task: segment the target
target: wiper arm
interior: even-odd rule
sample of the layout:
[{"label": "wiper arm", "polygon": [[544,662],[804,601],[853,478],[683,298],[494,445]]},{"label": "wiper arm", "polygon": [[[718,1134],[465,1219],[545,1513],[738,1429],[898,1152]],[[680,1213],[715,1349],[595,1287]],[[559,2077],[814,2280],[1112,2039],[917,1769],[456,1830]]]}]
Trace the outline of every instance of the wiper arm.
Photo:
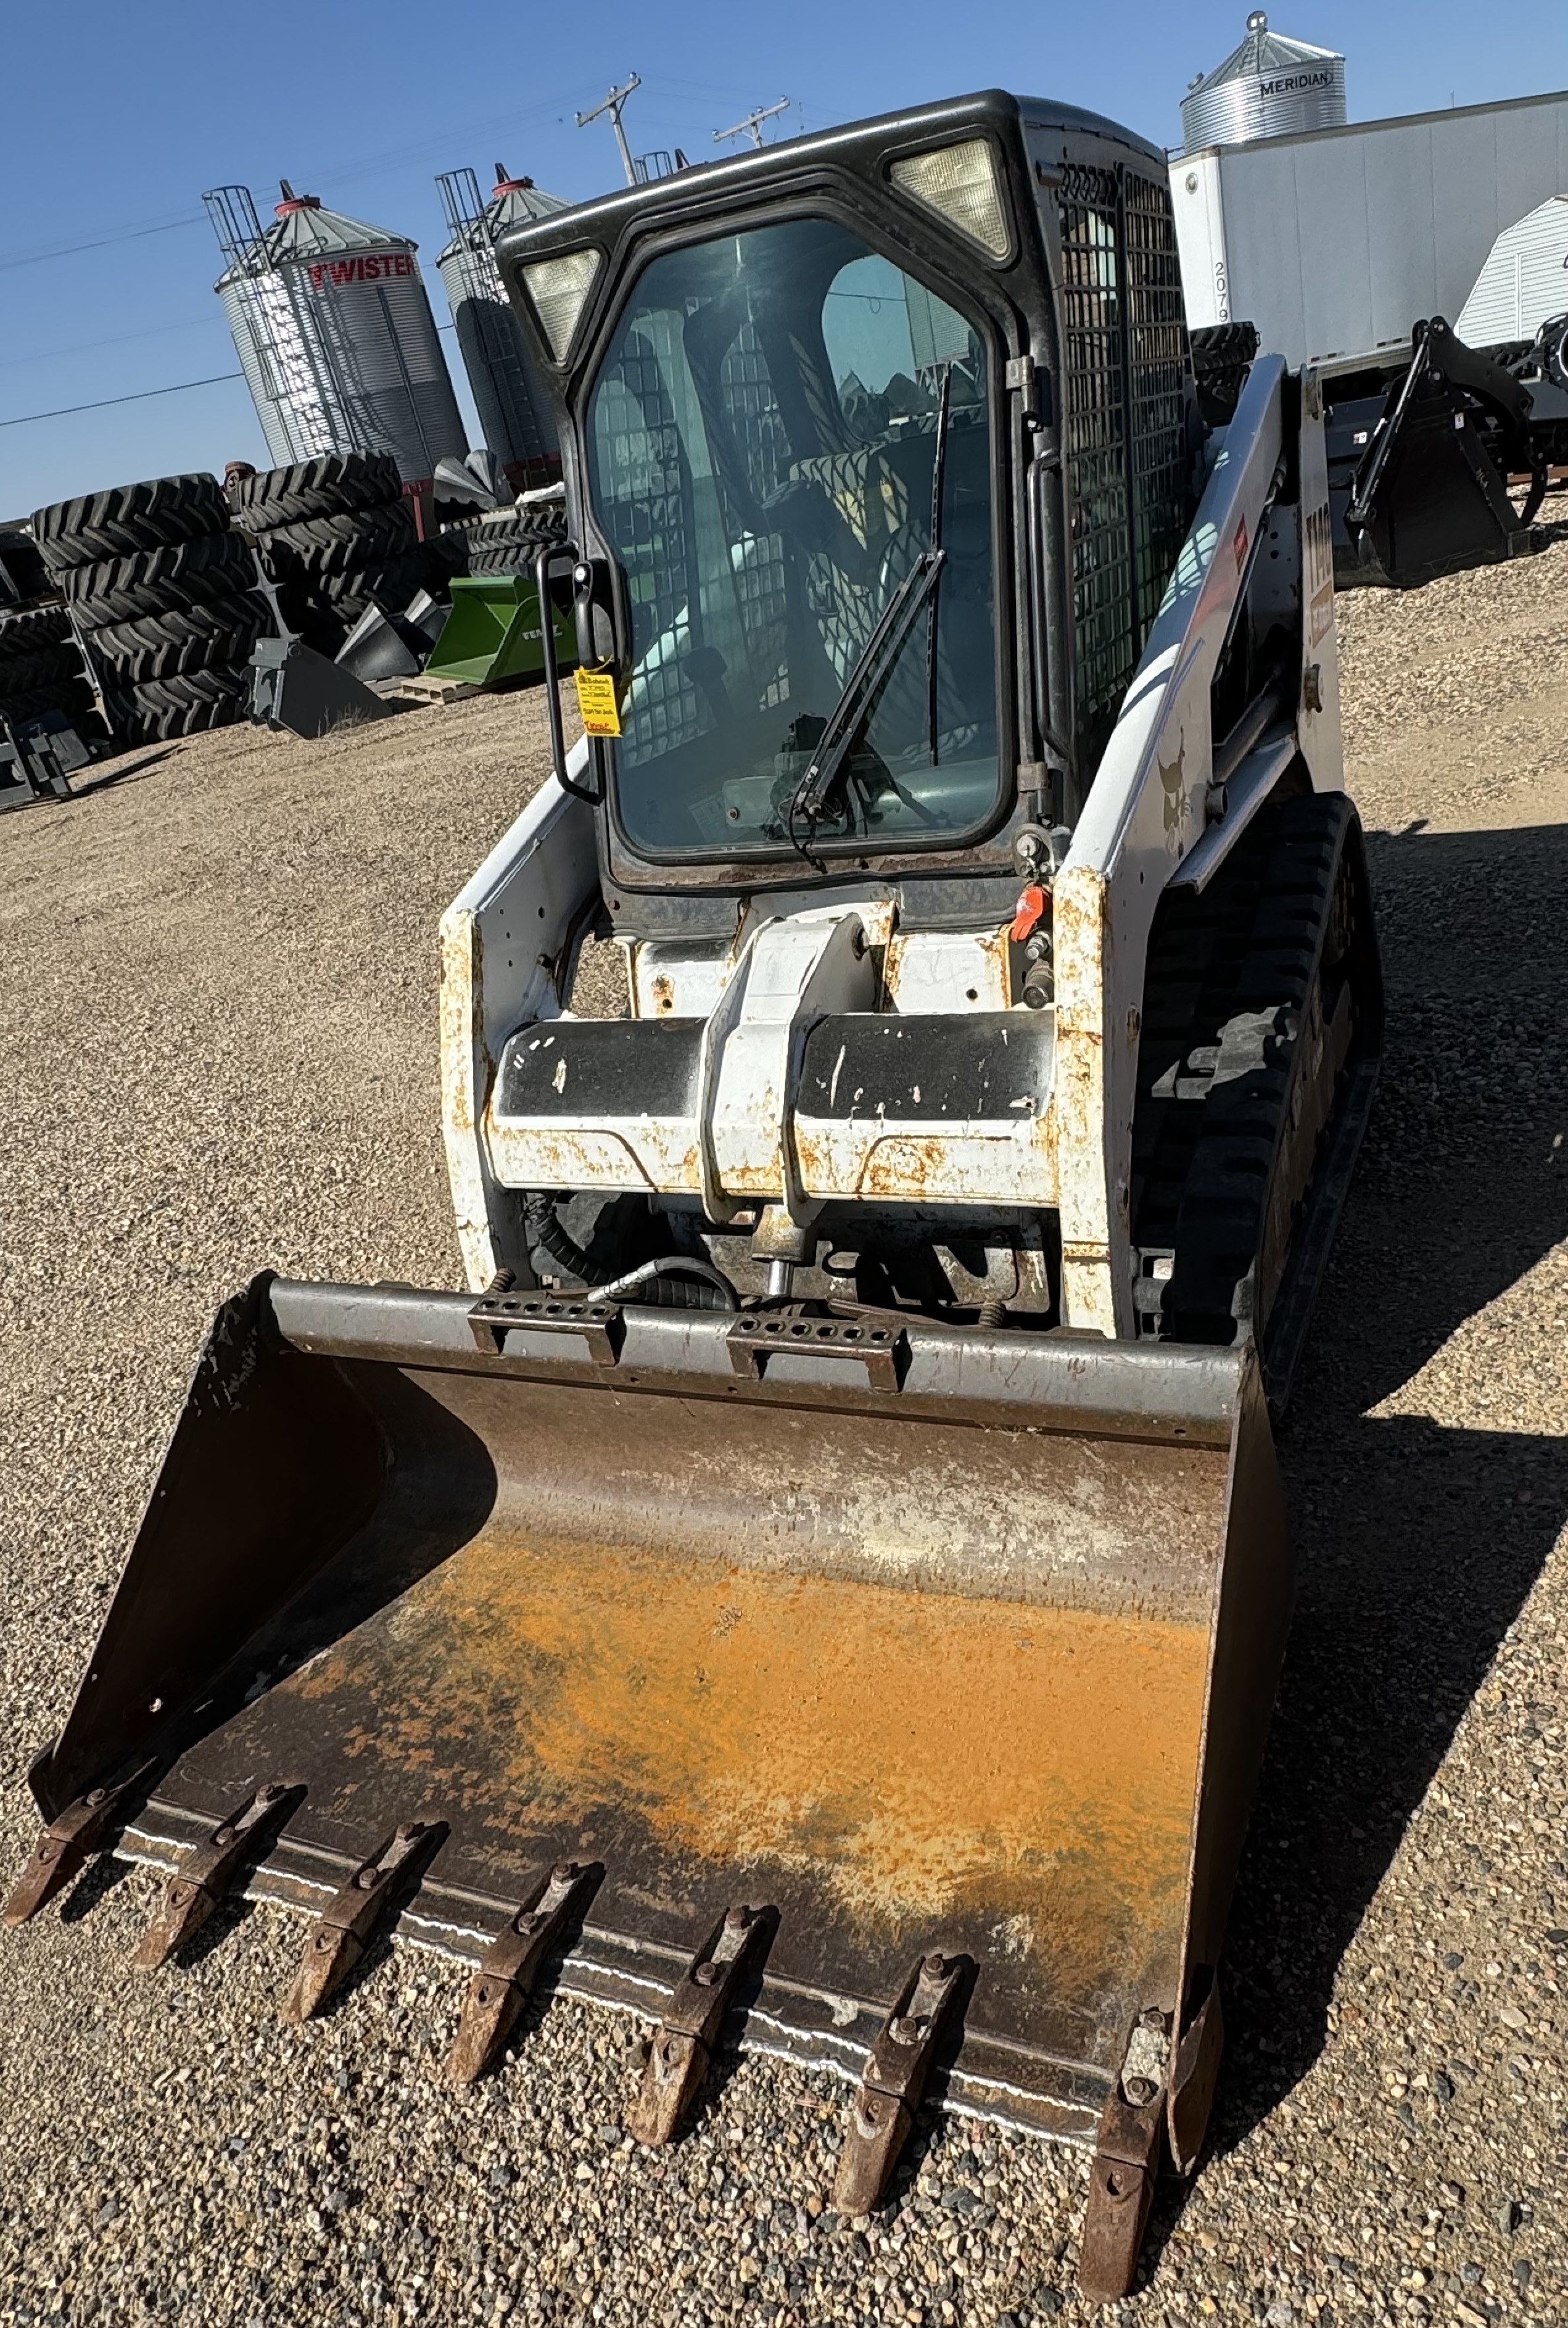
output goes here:
[{"label": "wiper arm", "polygon": [[938,546],[923,551],[883,612],[824,727],[808,766],[790,803],[786,822],[792,830],[798,819],[811,828],[820,821],[830,803],[857,736],[934,587],[947,553]]}]

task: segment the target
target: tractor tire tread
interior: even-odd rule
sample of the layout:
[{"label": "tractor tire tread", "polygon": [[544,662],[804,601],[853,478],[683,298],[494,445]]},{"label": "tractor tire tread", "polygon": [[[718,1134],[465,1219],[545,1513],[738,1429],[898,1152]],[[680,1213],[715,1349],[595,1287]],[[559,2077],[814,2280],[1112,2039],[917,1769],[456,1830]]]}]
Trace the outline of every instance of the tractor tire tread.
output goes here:
[{"label": "tractor tire tread", "polygon": [[40,509],[32,519],[33,532],[52,574],[61,581],[81,568],[224,533],[230,524],[230,512],[221,484],[210,473],[194,473],[110,488]]}]

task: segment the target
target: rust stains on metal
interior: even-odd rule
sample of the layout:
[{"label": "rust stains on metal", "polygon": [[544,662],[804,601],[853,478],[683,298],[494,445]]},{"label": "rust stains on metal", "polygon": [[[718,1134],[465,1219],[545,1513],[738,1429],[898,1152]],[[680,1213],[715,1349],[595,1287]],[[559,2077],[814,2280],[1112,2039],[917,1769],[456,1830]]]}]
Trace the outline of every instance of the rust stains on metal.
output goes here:
[{"label": "rust stains on metal", "polygon": [[954,1597],[684,1561],[607,1555],[489,1532],[405,1598],[397,1615],[397,1673],[348,1642],[287,1686],[358,1709],[352,1755],[418,1769],[433,1796],[464,1804],[499,1792],[560,1829],[590,1828],[606,1805],[630,1811],[676,1859],[808,1874],[854,1925],[894,1929],[963,1905],[1005,1921],[1044,1962],[1066,1954],[1078,1976],[1122,1960],[1131,1924],[1141,1953],[1167,1954],[1179,1938],[1208,1642],[1205,1627]]}]

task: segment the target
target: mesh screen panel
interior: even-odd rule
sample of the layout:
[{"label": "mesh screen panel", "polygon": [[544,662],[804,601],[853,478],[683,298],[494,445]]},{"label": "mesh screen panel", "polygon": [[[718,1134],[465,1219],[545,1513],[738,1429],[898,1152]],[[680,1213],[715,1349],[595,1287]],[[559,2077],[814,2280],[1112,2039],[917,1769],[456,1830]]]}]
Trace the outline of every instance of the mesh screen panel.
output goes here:
[{"label": "mesh screen panel", "polygon": [[1092,754],[1103,739],[1135,667],[1185,535],[1189,515],[1184,421],[1186,331],[1173,221],[1166,188],[1134,174],[1073,164],[1063,171],[1056,195],[1062,250],[1066,435],[1071,510],[1079,737]]},{"label": "mesh screen panel", "polygon": [[1166,187],[1130,174],[1123,179],[1127,299],[1131,339],[1131,424],[1138,645],[1141,652],[1187,530],[1188,493],[1184,421],[1184,377],[1187,350],[1186,323],[1173,217]]},{"label": "mesh screen panel", "polygon": [[1074,593],[1079,725],[1085,736],[1096,730],[1124,691],[1132,667],[1131,563],[1123,351],[1123,302],[1116,182],[1110,172],[1075,166],[1064,172],[1058,197],[1063,262],[1066,431],[1072,511]]}]

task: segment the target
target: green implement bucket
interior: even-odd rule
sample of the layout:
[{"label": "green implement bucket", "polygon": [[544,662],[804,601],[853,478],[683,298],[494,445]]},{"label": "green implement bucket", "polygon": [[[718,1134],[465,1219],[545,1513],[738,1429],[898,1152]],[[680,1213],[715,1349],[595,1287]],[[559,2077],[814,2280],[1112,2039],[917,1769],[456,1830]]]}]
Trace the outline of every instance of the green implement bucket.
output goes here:
[{"label": "green implement bucket", "polygon": [[[425,667],[425,676],[464,682],[483,689],[493,689],[540,676],[544,668],[537,584],[530,575],[455,577],[451,586],[452,609]],[[575,667],[577,657],[570,616],[557,608],[554,616],[557,663],[563,671]]]}]

